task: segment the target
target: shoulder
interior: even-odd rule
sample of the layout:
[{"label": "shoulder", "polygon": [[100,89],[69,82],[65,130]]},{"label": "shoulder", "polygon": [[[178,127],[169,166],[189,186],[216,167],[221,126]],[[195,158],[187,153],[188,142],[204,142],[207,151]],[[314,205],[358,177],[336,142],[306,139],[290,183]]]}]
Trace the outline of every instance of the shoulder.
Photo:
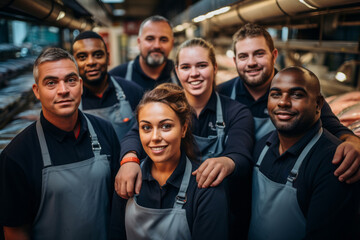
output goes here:
[{"label": "shoulder", "polygon": [[231,95],[231,93],[235,80],[239,77],[236,77],[232,79],[218,85],[217,88],[216,88],[218,92],[224,95],[229,96]]},{"label": "shoulder", "polygon": [[115,131],[114,131],[113,127],[110,122],[103,119],[99,117],[95,116],[91,114],[81,112],[89,119],[89,120],[97,134],[99,132],[103,135],[105,135],[102,137],[106,137],[110,138],[110,136],[116,135]]},{"label": "shoulder", "polygon": [[128,62],[123,64],[122,64],[115,67],[111,70],[110,69],[109,74],[113,75],[114,76],[120,76],[124,77],[126,73],[128,64]]},{"label": "shoulder", "polygon": [[246,105],[239,102],[221,94],[219,94],[223,110],[229,119],[238,118],[247,118],[252,121],[253,121],[252,115],[250,110],[249,109]]}]

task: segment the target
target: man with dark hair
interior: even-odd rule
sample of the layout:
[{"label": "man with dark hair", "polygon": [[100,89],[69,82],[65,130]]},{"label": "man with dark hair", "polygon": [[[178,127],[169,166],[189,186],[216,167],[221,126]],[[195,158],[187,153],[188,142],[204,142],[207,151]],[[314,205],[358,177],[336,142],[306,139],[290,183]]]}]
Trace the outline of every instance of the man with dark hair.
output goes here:
[{"label": "man with dark hair", "polygon": [[174,41],[172,27],[169,21],[165,18],[156,14],[146,19],[141,23],[137,40],[138,45],[140,52],[139,56],[134,60],[116,67],[110,71],[111,75],[123,77],[127,80],[135,82],[145,90],[150,90],[161,83],[172,82],[178,85],[178,80],[174,71],[174,64],[172,60],[168,59],[168,57],[173,47]]},{"label": "man with dark hair", "polygon": [[[270,120],[267,105],[270,83],[277,71],[274,67],[278,52],[269,33],[262,26],[251,23],[243,25],[234,35],[233,40],[233,46],[235,55],[234,60],[239,76],[224,83],[218,86],[219,93],[226,95],[248,106],[254,118],[256,141],[269,132],[275,129]],[[336,164],[342,162],[335,172],[335,175],[338,176],[340,181],[346,181],[350,183],[360,180],[360,139],[353,134],[350,130],[343,126],[332,112],[326,101],[321,111],[321,121],[326,129],[343,141],[339,146],[334,156],[333,163]]]},{"label": "man with dark hair", "polygon": [[42,52],[35,62],[33,72],[35,83],[33,87],[33,92],[42,105],[42,111],[39,120],[32,124],[14,138],[2,152],[0,156],[0,225],[4,226],[5,239],[75,239],[107,239],[111,197],[114,190],[113,185],[115,175],[118,169],[120,150],[118,139],[111,124],[104,120],[91,115],[83,114],[78,108],[83,90],[76,62],[72,55],[59,48],[49,48]]},{"label": "man with dark hair", "polygon": [[341,141],[321,126],[320,115],[324,100],[320,93],[320,84],[316,76],[309,70],[299,67],[289,67],[276,74],[271,83],[269,97],[267,106],[271,120],[277,129],[263,137],[257,144],[254,151],[254,166],[252,193],[252,208],[249,239],[337,239],[355,239],[353,227],[358,204],[358,184],[345,184],[337,180],[333,173],[336,168],[330,161]]},{"label": "man with dark hair", "polygon": [[143,89],[136,84],[119,77],[115,77],[107,73],[109,61],[109,54],[105,43],[102,37],[96,33],[89,30],[78,35],[75,39],[72,47],[74,58],[76,59],[79,69],[79,73],[84,83],[84,91],[80,107],[83,111],[95,115],[111,122],[118,136],[119,140],[124,136],[136,121],[133,112],[141,99],[143,94]]}]

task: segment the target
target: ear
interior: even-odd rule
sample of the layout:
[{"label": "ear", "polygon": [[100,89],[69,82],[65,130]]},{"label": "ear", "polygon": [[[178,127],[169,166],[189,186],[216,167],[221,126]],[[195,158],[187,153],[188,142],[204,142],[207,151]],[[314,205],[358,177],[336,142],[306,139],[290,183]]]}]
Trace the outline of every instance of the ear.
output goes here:
[{"label": "ear", "polygon": [[316,106],[316,113],[321,113],[321,110],[324,104],[324,100],[325,101],[323,96],[321,95],[319,95],[316,100],[317,105]]},{"label": "ear", "polygon": [[38,90],[38,86],[36,83],[32,85],[32,89],[34,93],[34,94],[38,100],[40,100],[39,89]]},{"label": "ear", "polygon": [[214,75],[216,75],[218,70],[218,66],[219,65],[215,64],[214,69]]},{"label": "ear", "polygon": [[83,93],[83,81],[81,77],[79,77],[79,82],[81,86],[81,96]]},{"label": "ear", "polygon": [[141,41],[139,36],[138,35],[137,40],[138,47],[140,47],[140,43]]},{"label": "ear", "polygon": [[273,57],[273,62],[275,65],[276,60],[278,56],[278,51],[275,47],[272,53]]},{"label": "ear", "polygon": [[182,133],[181,131],[182,135],[181,133],[182,138],[185,138],[188,126],[188,122],[186,122],[182,127]]}]

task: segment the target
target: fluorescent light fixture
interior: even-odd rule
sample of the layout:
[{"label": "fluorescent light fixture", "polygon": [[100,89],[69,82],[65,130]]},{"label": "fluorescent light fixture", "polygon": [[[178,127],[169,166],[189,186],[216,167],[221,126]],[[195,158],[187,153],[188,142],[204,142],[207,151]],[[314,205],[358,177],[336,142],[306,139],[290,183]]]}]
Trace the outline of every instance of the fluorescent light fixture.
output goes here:
[{"label": "fluorescent light fixture", "polygon": [[114,9],[113,11],[113,15],[116,16],[121,16],[125,15],[126,11],[123,9]]},{"label": "fluorescent light fixture", "polygon": [[201,15],[193,19],[194,22],[200,22],[205,20],[206,19],[212,18],[212,17],[226,12],[230,10],[230,6],[227,6],[213,11],[211,11],[204,15]]},{"label": "fluorescent light fixture", "polygon": [[103,3],[122,3],[125,1],[123,0],[102,0]]},{"label": "fluorescent light fixture", "polygon": [[299,0],[299,2],[303,4],[309,8],[312,9],[317,9],[317,8],[311,5],[304,0]]},{"label": "fluorescent light fixture", "polygon": [[346,74],[345,74],[342,72],[337,72],[335,78],[337,80],[340,82],[343,82],[347,79]]},{"label": "fluorescent light fixture", "polygon": [[183,25],[178,25],[174,28],[174,32],[180,32],[184,30],[185,29]]}]

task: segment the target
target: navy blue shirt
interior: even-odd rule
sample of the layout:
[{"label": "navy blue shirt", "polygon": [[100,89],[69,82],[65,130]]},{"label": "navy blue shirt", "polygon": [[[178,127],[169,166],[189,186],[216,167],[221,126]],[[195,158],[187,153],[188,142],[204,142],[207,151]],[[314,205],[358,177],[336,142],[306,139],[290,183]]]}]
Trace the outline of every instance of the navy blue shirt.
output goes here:
[{"label": "navy blue shirt", "polygon": [[[0,225],[15,227],[33,223],[39,207],[41,194],[43,161],[39,141],[37,135],[35,122],[25,129],[12,140],[2,152],[0,158]],[[91,145],[91,141],[87,123],[83,113],[79,111],[80,127],[80,134],[76,139],[73,132],[67,132],[60,129],[53,125],[41,114],[40,119],[44,132],[51,160],[54,166],[67,164],[86,160],[94,156]],[[119,143],[115,131],[110,123],[94,116],[86,114],[91,122],[96,133],[101,146],[101,154],[106,154],[110,162],[112,181],[113,182],[119,167]],[[108,189],[109,195],[109,199],[112,199],[113,187],[110,183],[111,189]]]},{"label": "navy blue shirt", "polygon": [[[178,85],[180,85],[178,81],[177,77],[174,71],[174,64],[172,60],[167,59],[166,64],[160,75],[157,79],[154,79],[146,75],[141,68],[139,60],[139,56],[137,56],[134,61],[133,68],[132,77],[132,81],[136,83],[145,90],[145,91],[154,89],[157,85],[159,85],[163,83],[172,83],[171,76],[172,75],[176,78]],[[124,78],[125,78],[127,72],[128,64],[129,63],[124,63],[112,69],[109,73],[114,76],[118,76]]]},{"label": "navy blue shirt", "polygon": [[[331,163],[332,159],[337,147],[342,142],[325,129],[323,134],[306,157],[299,169],[298,176],[293,185],[297,190],[297,200],[300,208],[306,220],[306,239],[346,239],[348,233],[351,233],[351,229],[357,209],[359,199],[356,193],[360,190],[358,184],[347,184],[339,181],[333,174],[337,166]],[[254,164],[256,163],[262,150],[266,144],[269,148],[260,166],[260,170],[266,177],[275,182],[285,184],[286,180],[298,157],[307,144],[318,131],[321,126],[321,121],[318,121],[298,142],[281,155],[279,153],[279,139],[276,131],[271,132],[262,138],[256,145],[254,151]]]},{"label": "navy blue shirt", "polygon": [[[243,177],[247,177],[250,172],[250,164],[252,156],[252,152],[254,141],[254,127],[251,113],[246,106],[235,101],[225,96],[220,95],[221,103],[225,125],[225,135],[228,137],[221,156],[230,157],[235,163],[235,168],[232,176]],[[200,114],[198,119],[194,112],[192,116],[192,134],[203,137],[207,137],[211,135],[217,135],[216,128],[214,127],[216,122],[216,94],[213,92],[208,102]],[[129,151],[136,151],[139,157],[145,157],[139,137],[138,127],[136,124],[121,141],[121,158]]]},{"label": "navy blue shirt", "polygon": [[[227,200],[223,184],[212,188],[198,189],[195,176],[191,176],[187,192],[187,201],[182,208],[186,210],[186,216],[191,234],[193,240],[198,239],[227,239],[228,229],[228,209]],[[148,158],[144,159],[144,164],[142,168],[142,174],[143,178],[141,190],[136,202],[141,206],[149,208],[159,209],[172,208],[180,187],[185,169],[186,163],[185,153],[182,153],[179,164],[163,186],[160,186],[158,182],[152,177],[151,172],[152,161]],[[125,228],[125,214],[126,200],[121,198],[115,193],[114,194],[111,220],[110,235],[110,239],[126,239]],[[192,171],[197,169],[198,165],[192,162]]]},{"label": "navy blue shirt", "polygon": [[[255,101],[251,94],[247,90],[243,81],[239,76],[235,78],[221,84],[217,86],[218,92],[226,96],[230,97],[233,90],[234,85],[236,82],[236,95],[235,99],[241,103],[247,105],[254,117],[263,118],[269,118],[267,107],[268,96],[269,94],[269,90],[261,97]],[[353,132],[341,124],[339,120],[333,113],[329,105],[325,101],[321,111],[321,119],[324,128],[325,128],[333,134],[338,137],[339,137],[345,134],[353,134]],[[275,75],[277,72],[275,68]]]},{"label": "navy blue shirt", "polygon": [[[96,109],[108,107],[112,106],[119,102],[116,94],[115,87],[113,83],[110,79],[110,75],[109,74],[107,79],[108,85],[101,98],[92,93],[89,89],[84,86],[83,88],[82,103],[82,107],[84,110],[91,109]],[[121,87],[126,97],[126,99],[130,104],[133,111],[135,110],[144,93],[143,89],[136,84],[132,82],[119,77],[113,77]]]}]

